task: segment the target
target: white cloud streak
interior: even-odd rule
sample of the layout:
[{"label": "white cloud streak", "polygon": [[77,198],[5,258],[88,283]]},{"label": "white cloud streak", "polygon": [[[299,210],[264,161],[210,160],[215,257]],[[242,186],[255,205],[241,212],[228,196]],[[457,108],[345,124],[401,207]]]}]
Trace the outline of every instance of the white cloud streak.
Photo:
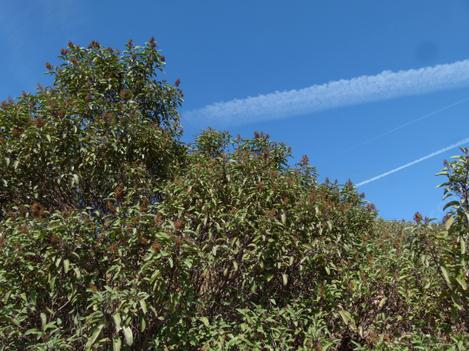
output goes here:
[{"label": "white cloud streak", "polygon": [[415,160],[398,167],[386,172],[374,177],[367,179],[355,185],[359,187],[364,185],[378,180],[388,176],[394,173],[398,172],[436,156],[453,149],[464,145],[469,143],[469,137],[468,137],[453,144],[441,149]]},{"label": "white cloud streak", "polygon": [[317,112],[329,109],[395,98],[405,96],[419,95],[444,90],[464,87],[469,85],[469,59],[449,64],[444,64],[394,72],[386,71],[376,75],[358,77],[346,80],[340,80],[296,90],[278,91],[272,93],[211,104],[204,107],[183,113],[184,118],[190,122],[229,125],[242,124],[283,118]]}]

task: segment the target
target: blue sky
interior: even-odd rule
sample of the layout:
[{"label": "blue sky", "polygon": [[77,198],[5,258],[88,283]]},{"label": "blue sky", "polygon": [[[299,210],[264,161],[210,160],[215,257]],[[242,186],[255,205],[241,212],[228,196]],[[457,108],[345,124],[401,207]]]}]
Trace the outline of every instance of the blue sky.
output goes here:
[{"label": "blue sky", "polygon": [[[295,89],[300,89],[339,80],[348,80],[361,76],[374,76],[386,70],[396,72],[469,60],[469,0],[436,1],[430,0],[283,1],[245,0],[164,1],[70,0],[17,0],[2,3],[0,15],[0,97],[16,96],[23,90],[32,91],[38,82],[47,82],[44,66],[45,61],[55,61],[60,49],[69,40],[84,45],[94,39],[106,45],[121,48],[130,37],[140,43],[154,35],[168,60],[167,68],[162,77],[170,81],[181,77],[185,98],[182,114],[187,115],[213,103]],[[469,101],[461,101],[469,96],[469,85],[420,94],[416,91],[389,99],[342,106],[292,115],[284,114],[281,119],[258,119],[246,116],[250,123],[238,124],[225,123],[223,127],[235,134],[250,136],[256,130],[267,132],[274,139],[291,145],[296,160],[306,153],[321,175],[343,182],[349,178],[358,183],[405,164],[469,137]],[[359,188],[375,204],[384,218],[409,218],[418,210],[429,216],[440,217],[442,192],[434,187],[443,180],[433,175],[441,168],[442,161],[457,151],[453,149]],[[202,117],[186,123],[184,140],[189,141],[209,123]],[[429,114],[430,116],[384,136],[380,136],[402,125]],[[427,89],[423,82],[419,86],[423,92]]]}]

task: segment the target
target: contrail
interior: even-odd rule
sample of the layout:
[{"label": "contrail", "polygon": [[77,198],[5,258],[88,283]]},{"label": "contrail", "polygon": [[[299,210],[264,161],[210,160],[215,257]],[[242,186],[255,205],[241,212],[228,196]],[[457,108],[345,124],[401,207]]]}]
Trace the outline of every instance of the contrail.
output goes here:
[{"label": "contrail", "polygon": [[390,99],[405,96],[418,95],[443,90],[463,87],[469,85],[469,60],[463,60],[454,63],[444,64],[394,72],[385,71],[376,75],[362,76],[345,80],[340,80],[296,90],[280,91],[257,96],[214,103],[201,108],[184,112],[183,116],[187,121],[229,125],[263,121],[294,116],[340,107]]},{"label": "contrail", "polygon": [[389,135],[394,133],[408,126],[436,115],[442,112],[446,111],[467,101],[469,101],[469,97],[467,97],[442,107],[438,109],[423,115],[417,118],[404,123],[387,131],[370,138],[350,147],[354,149],[359,146],[365,145]]},{"label": "contrail", "polygon": [[363,181],[355,185],[358,187],[362,186],[388,176],[392,174],[400,171],[407,168],[424,161],[428,159],[443,153],[455,148],[463,145],[469,143],[469,137],[468,137],[453,144],[444,148],[429,154],[413,161],[379,175]]}]

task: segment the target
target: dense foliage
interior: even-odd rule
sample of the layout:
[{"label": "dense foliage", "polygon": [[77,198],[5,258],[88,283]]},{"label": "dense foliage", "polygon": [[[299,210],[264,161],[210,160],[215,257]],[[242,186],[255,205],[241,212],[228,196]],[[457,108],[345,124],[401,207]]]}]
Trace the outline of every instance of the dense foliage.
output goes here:
[{"label": "dense foliage", "polygon": [[143,48],[129,43],[123,52],[105,48],[93,41],[87,49],[70,43],[60,56],[62,63],[56,67],[46,65],[54,80],[54,85],[3,103],[0,112],[0,350],[287,350],[442,349],[463,350],[468,347],[469,312],[468,301],[469,163],[468,151],[446,164],[443,171],[445,195],[450,201],[444,225],[415,214],[415,223],[391,222],[376,219],[376,209],[357,193],[352,183],[320,182],[305,156],[296,166],[289,166],[290,149],[259,132],[250,140],[209,129],[199,135],[193,145],[182,144],[177,108],[183,100],[178,81],[173,85],[157,79],[165,61],[152,39]]}]

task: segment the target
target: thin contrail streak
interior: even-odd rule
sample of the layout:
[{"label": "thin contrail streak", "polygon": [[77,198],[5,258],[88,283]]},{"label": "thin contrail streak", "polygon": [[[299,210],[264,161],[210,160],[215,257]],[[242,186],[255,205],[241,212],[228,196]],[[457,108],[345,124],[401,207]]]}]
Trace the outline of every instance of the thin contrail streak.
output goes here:
[{"label": "thin contrail streak", "polygon": [[365,145],[382,138],[413,124],[431,117],[448,110],[461,104],[469,100],[469,97],[467,97],[462,99],[448,105],[442,107],[434,111],[428,113],[417,118],[402,124],[398,126],[387,131],[377,135],[359,143],[352,147],[352,150],[359,146]]},{"label": "thin contrail streak", "polygon": [[368,179],[356,184],[357,188],[364,185],[378,180],[405,169],[419,163],[438,155],[465,144],[469,143],[469,137],[468,137],[444,148],[431,153],[427,155],[408,163],[376,176]]},{"label": "thin contrail streak", "polygon": [[201,108],[184,112],[183,117],[189,122],[233,125],[277,119],[306,114],[341,107],[391,99],[404,96],[419,95],[444,90],[469,86],[469,60],[463,60],[454,63],[431,66],[394,72],[385,71],[376,75],[363,76],[316,85],[297,90],[279,91],[257,96],[214,103]]}]

